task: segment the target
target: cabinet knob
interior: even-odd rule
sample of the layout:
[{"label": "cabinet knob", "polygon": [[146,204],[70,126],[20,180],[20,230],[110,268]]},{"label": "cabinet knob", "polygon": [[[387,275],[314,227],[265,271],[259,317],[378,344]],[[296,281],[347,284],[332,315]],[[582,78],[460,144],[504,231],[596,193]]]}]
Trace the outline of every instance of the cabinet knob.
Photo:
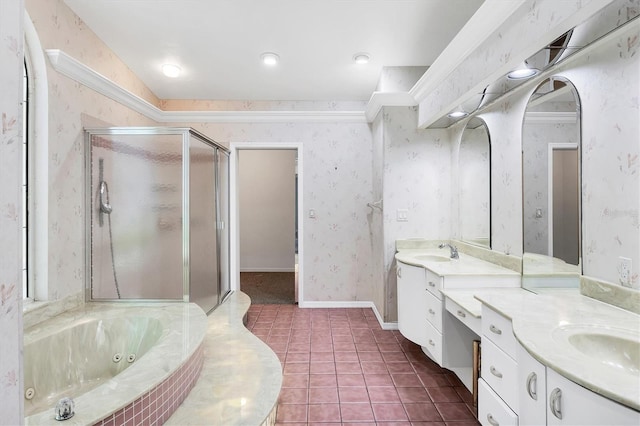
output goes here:
[{"label": "cabinet knob", "polygon": [[428,284],[430,287],[436,287],[436,284],[433,282],[429,281]]},{"label": "cabinet knob", "polygon": [[499,378],[502,378],[503,376],[504,375],[493,366],[490,367],[490,372],[495,376]]},{"label": "cabinet knob", "polygon": [[493,426],[499,426],[499,422],[495,420],[493,416],[491,414],[487,414],[487,419],[489,423]]},{"label": "cabinet knob", "polygon": [[435,313],[436,312],[432,309],[430,307],[428,311],[431,315],[434,315]]},{"label": "cabinet knob", "polygon": [[463,318],[467,317],[466,316],[465,312],[461,310],[457,310],[457,315]]},{"label": "cabinet knob", "polygon": [[428,341],[429,345],[436,347],[435,346],[435,342],[431,339]]},{"label": "cabinet knob", "polygon": [[500,335],[502,334],[502,330],[496,327],[495,325],[491,324],[489,328],[491,332],[496,333],[494,334]]},{"label": "cabinet knob", "polygon": [[531,372],[528,376],[526,382],[526,388],[527,392],[531,399],[536,400],[537,400],[537,376],[535,372]]},{"label": "cabinet knob", "polygon": [[559,419],[562,419],[561,401],[562,393],[561,389],[555,388],[550,394],[549,402],[549,406],[550,410],[555,417]]}]

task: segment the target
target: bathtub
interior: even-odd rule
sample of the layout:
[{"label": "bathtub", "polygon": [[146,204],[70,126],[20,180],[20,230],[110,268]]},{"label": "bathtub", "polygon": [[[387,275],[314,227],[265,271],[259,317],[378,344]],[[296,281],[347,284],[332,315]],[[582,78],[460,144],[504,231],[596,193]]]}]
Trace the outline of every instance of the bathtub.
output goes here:
[{"label": "bathtub", "polygon": [[[202,342],[207,328],[207,317],[197,305],[182,303],[88,303],[82,308],[71,311],[24,331],[24,388],[25,424],[87,425],[98,424],[106,425],[163,423],[177,408],[196,382],[202,366]],[[54,408],[58,400],[69,396],[75,401],[75,416],[61,423],[55,420]]]}]

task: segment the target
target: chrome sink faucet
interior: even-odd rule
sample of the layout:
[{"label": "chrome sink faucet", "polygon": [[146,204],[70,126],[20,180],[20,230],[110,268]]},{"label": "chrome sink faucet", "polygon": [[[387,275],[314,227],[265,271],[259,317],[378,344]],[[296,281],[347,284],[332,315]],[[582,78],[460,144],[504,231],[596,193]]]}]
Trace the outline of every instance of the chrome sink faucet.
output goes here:
[{"label": "chrome sink faucet", "polygon": [[449,247],[451,252],[450,257],[452,259],[459,259],[459,255],[457,247],[454,246],[450,244],[441,243],[438,247],[441,248]]}]

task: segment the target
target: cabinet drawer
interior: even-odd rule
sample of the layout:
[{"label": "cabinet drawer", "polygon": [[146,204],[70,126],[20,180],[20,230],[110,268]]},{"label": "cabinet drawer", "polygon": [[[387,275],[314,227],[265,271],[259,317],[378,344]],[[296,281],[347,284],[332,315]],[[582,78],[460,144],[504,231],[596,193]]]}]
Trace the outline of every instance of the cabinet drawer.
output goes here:
[{"label": "cabinet drawer", "polygon": [[436,297],[430,292],[426,292],[426,304],[427,308],[426,317],[429,322],[442,334],[442,301]]},{"label": "cabinet drawer", "polygon": [[442,300],[442,294],[440,290],[442,289],[442,278],[436,274],[426,269],[426,288],[434,295],[439,299]]},{"label": "cabinet drawer", "polygon": [[506,426],[510,425],[514,426],[518,426],[518,417],[484,381],[483,379],[478,379],[478,421],[484,426]]},{"label": "cabinet drawer", "polygon": [[481,318],[473,316],[472,314],[455,302],[449,298],[445,298],[445,304],[446,310],[459,320],[475,333],[479,336],[482,334],[482,322]]},{"label": "cabinet drawer", "polygon": [[484,304],[482,306],[482,334],[488,338],[513,359],[516,360],[516,350],[517,346],[515,337],[513,334],[511,322],[509,319],[501,315]]},{"label": "cabinet drawer", "polygon": [[432,325],[428,322],[426,322],[426,338],[427,344],[423,346],[423,350],[428,351],[432,358],[438,365],[442,366],[442,345],[443,341],[442,334]]},{"label": "cabinet drawer", "polygon": [[494,344],[483,336],[482,343],[481,376],[488,385],[516,412],[518,411],[518,393],[514,390],[518,389],[517,384],[517,376],[518,374],[516,362]]}]

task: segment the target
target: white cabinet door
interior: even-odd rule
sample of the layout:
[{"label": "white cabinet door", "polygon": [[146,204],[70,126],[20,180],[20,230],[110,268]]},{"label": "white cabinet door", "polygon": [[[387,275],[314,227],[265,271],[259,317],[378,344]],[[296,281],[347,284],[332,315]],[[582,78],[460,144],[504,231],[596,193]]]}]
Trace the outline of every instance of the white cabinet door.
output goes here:
[{"label": "white cabinet door", "polygon": [[547,421],[549,425],[574,425],[589,426],[612,425],[631,425],[638,426],[640,422],[640,413],[597,394],[565,378],[551,369],[547,367]]},{"label": "white cabinet door", "polygon": [[537,426],[546,424],[546,367],[531,356],[522,346],[518,344],[517,351],[517,385],[519,425],[525,425]]},{"label": "white cabinet door", "polygon": [[425,279],[425,268],[418,267],[398,262],[397,267],[398,326],[402,335],[413,342],[422,346],[426,346],[428,342],[427,329],[426,331],[427,319],[427,293]]}]

